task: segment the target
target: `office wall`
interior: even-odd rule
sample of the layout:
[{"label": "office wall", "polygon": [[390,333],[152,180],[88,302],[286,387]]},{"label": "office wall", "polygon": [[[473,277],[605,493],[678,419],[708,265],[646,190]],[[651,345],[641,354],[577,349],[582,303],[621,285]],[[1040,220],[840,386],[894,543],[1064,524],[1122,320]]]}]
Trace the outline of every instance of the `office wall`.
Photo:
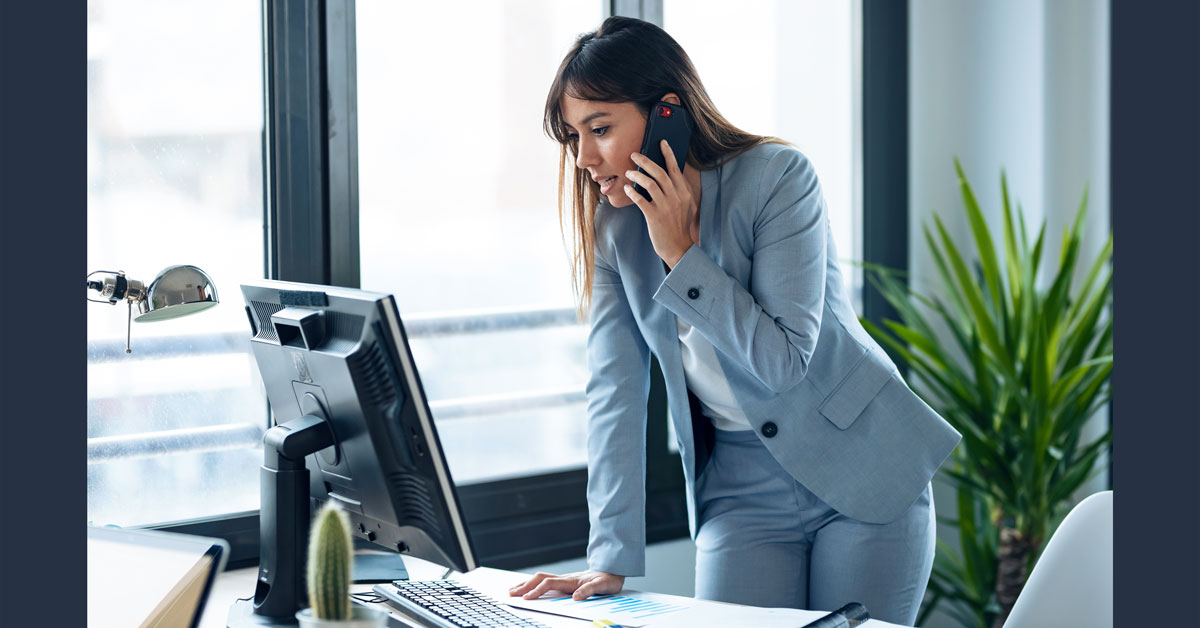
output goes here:
[{"label": "office wall", "polygon": [[1089,185],[1089,219],[1085,237],[1085,258],[1098,251],[1109,231],[1108,116],[1108,5],[1101,0],[1012,0],[1002,3],[962,2],[955,0],[912,0],[910,10],[910,236],[914,238],[909,260],[918,288],[937,281],[931,258],[920,243],[920,227],[937,211],[954,236],[970,241],[952,165],[953,156],[958,156],[991,224],[1000,227],[1000,168],[1007,170],[1010,193],[1024,204],[1030,224],[1047,219],[1050,260],[1057,257],[1060,231],[1071,222],[1085,184]]},{"label": "office wall", "polygon": [[[1089,210],[1081,259],[1092,260],[1109,234],[1109,8],[1104,0],[1011,0],[1004,2],[964,2],[960,0],[909,0],[910,179],[909,220],[911,284],[921,292],[937,289],[939,281],[920,229],[936,211],[957,243],[972,242],[952,161],[957,155],[995,234],[1001,234],[1000,169],[1006,168],[1010,198],[1022,202],[1031,231],[1044,219],[1047,224],[1047,260],[1058,260],[1062,231],[1073,219],[1085,185],[1089,186]],[[934,493],[940,516],[953,514],[954,493],[941,485]],[[1079,491],[1077,499],[1108,487],[1107,473],[1102,473]],[[925,624],[937,628],[957,625],[946,616],[934,616]],[[939,525],[939,538],[957,546],[955,530]],[[1093,435],[1108,420],[1106,411],[1089,424]]]}]

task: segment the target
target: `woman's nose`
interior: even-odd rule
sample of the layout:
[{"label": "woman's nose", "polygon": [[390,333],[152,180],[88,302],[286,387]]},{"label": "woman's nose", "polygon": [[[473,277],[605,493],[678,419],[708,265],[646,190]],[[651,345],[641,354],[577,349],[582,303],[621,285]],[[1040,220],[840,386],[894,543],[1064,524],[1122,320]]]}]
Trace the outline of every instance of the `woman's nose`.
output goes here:
[{"label": "woman's nose", "polygon": [[598,161],[598,154],[591,142],[581,138],[578,143],[577,147],[576,166],[580,169],[586,169],[590,166],[595,165]]}]

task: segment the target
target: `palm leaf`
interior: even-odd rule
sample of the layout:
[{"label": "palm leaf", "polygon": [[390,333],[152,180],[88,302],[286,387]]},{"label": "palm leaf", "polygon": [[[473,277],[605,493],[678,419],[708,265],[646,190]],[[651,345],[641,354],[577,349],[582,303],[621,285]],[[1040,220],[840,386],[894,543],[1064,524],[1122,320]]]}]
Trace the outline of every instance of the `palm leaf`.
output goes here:
[{"label": "palm leaf", "polygon": [[[1013,223],[1005,172],[1001,171],[1001,187],[1003,206],[1005,256],[1005,264],[1008,280],[1014,303],[1014,312],[1017,308],[1016,301],[1021,295],[1021,257]],[[1024,226],[1022,222],[1022,239],[1024,236]]]},{"label": "palm leaf", "polygon": [[[935,263],[935,268],[938,272],[939,278],[944,286],[954,286],[956,282],[950,271],[945,259],[927,226],[922,228],[928,251]],[[970,315],[967,305],[961,292],[957,290],[949,290],[948,295],[956,311],[962,320],[970,320]],[[933,218],[938,219],[935,213]]]},{"label": "palm leaf", "polygon": [[[1099,274],[1108,264],[1112,256],[1113,239],[1111,233],[1089,271],[1075,300],[1067,315],[1068,320],[1075,320],[1079,318],[1079,305],[1091,299],[1091,292]],[[1101,288],[1101,293],[1107,292],[1105,288]]]},{"label": "palm leaf", "polygon": [[1008,304],[1003,294],[998,262],[991,235],[974,195],[957,158],[954,159],[967,216],[977,249],[979,253],[984,283],[988,288],[1002,334],[1007,320]]},{"label": "palm leaf", "polygon": [[[1079,318],[1068,334],[1063,349],[1066,355],[1063,364],[1063,368],[1072,368],[1079,363],[1095,336],[1094,331],[1097,324],[1107,305],[1112,284],[1112,274],[1110,271],[1102,284],[1102,288],[1093,295],[1086,305],[1079,309],[1073,307]],[[1079,304],[1084,302],[1081,300],[1075,303]]]},{"label": "palm leaf", "polygon": [[935,221],[948,263],[956,281],[955,286],[962,292],[974,321],[978,327],[984,344],[993,354],[1002,366],[1010,366],[1006,350],[1001,344],[994,324],[985,306],[982,293],[969,272],[966,265],[941,221],[935,216]]}]

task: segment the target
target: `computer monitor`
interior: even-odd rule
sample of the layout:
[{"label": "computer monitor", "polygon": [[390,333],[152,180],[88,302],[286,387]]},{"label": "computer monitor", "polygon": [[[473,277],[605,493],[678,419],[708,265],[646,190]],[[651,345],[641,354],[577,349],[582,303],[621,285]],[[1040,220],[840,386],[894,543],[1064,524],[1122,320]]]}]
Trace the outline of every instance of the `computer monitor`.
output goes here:
[{"label": "computer monitor", "polygon": [[275,424],[264,436],[264,464],[261,471],[260,568],[251,617],[247,618],[249,601],[231,610],[229,625],[286,624],[305,603],[304,566],[311,509],[323,502],[337,502],[350,518],[353,535],[382,547],[425,559],[465,572],[478,566],[461,508],[393,296],[356,289],[267,280],[241,286],[252,332],[251,347],[264,383]]}]

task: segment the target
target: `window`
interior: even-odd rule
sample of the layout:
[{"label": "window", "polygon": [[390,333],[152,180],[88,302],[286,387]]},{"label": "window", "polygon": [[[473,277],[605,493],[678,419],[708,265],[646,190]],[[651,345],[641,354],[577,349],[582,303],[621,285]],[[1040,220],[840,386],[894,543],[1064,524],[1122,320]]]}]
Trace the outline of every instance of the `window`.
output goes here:
[{"label": "window", "polygon": [[860,180],[859,29],[858,0],[843,0],[838,2],[778,0],[732,3],[719,0],[663,0],[663,26],[689,54],[717,108],[735,125],[751,133],[776,136],[794,144],[815,165],[829,209],[829,218],[848,294],[860,314],[862,275],[849,260],[863,259]]},{"label": "window", "polygon": [[248,331],[238,286],[245,280],[261,278],[264,270],[262,159],[263,104],[261,6],[236,0],[201,3],[163,3],[150,0],[92,0],[88,2],[88,231],[87,270],[122,270],[147,284],[166,266],[191,263],[210,273],[222,304],[197,315],[174,320],[132,325],[132,354],[125,354],[127,307],[87,304],[87,351],[88,519],[98,524],[145,525],[258,509],[259,442],[267,423],[267,406],[246,338]]},{"label": "window", "polygon": [[[544,135],[541,124],[544,99],[560,60],[579,33],[595,28],[603,18],[603,3],[593,0],[519,2],[413,3],[358,2],[356,7],[361,287],[394,294],[409,329],[413,350],[456,482],[471,483],[585,466],[586,462],[584,397],[586,328],[576,321],[567,255],[558,227],[556,198],[558,146]],[[462,333],[452,323],[465,317],[477,325],[507,330]]]}]

